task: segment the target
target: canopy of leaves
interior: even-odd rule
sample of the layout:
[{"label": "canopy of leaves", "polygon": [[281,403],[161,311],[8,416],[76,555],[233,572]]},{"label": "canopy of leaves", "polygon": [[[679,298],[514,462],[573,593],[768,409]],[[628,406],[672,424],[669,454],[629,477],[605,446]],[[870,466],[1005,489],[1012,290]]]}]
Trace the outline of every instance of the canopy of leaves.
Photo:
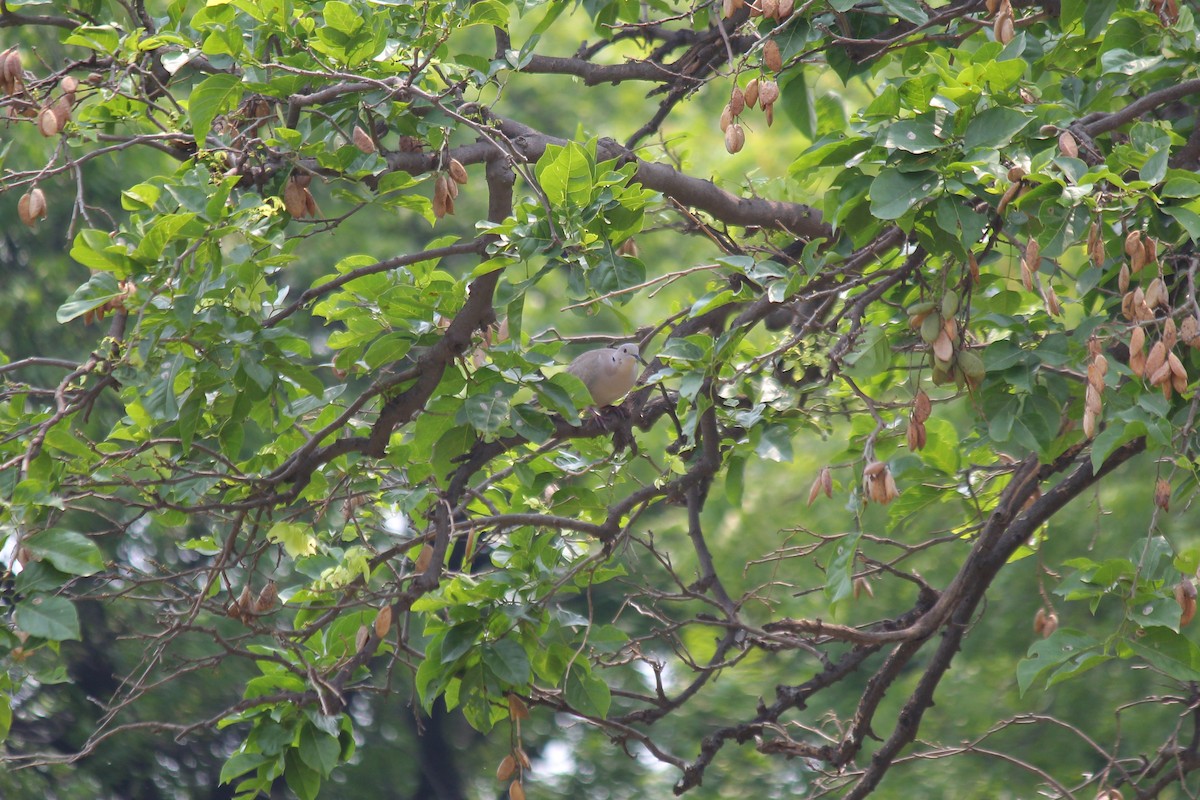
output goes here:
[{"label": "canopy of leaves", "polygon": [[[906,775],[932,796],[961,797],[969,775],[979,796],[1179,796],[1200,791],[1200,649],[1188,635],[1200,557],[1185,516],[1195,493],[1200,251],[1200,38],[1192,9],[1173,0],[708,1],[360,0],[11,0],[0,5],[0,110],[6,116],[0,198],[7,212],[0,337],[0,733],[12,771],[0,777],[5,797],[338,796],[353,782],[356,796],[786,796],[911,796]],[[596,409],[585,383],[563,368],[581,352],[636,343],[645,362],[621,403]]]}]

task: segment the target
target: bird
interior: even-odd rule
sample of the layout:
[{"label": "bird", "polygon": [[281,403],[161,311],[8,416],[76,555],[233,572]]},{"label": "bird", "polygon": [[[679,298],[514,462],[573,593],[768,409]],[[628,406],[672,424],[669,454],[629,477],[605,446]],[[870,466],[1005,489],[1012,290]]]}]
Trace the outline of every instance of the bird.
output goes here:
[{"label": "bird", "polygon": [[575,358],[568,367],[567,371],[578,378],[586,385],[597,408],[611,405],[622,398],[633,387],[638,375],[639,350],[637,344],[623,344],[616,348],[604,348],[588,351]]}]

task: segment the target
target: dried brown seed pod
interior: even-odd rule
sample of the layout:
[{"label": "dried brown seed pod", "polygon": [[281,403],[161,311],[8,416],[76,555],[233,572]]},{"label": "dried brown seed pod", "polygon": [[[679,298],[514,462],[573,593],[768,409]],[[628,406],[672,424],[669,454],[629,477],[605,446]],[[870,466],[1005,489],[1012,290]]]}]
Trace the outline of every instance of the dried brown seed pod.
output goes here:
[{"label": "dried brown seed pod", "polygon": [[1185,392],[1188,384],[1188,376],[1186,370],[1178,357],[1173,352],[1169,352],[1167,358],[1167,365],[1170,369],[1172,386],[1175,392],[1182,394]]},{"label": "dried brown seed pod", "polygon": [[951,361],[954,353],[952,340],[943,329],[932,344],[932,350],[936,358],[942,361],[947,362]]},{"label": "dried brown seed pod", "polygon": [[407,135],[403,135],[398,137],[397,147],[400,152],[418,152],[423,148],[423,144],[422,140],[416,137]]},{"label": "dried brown seed pod", "polygon": [[1101,393],[1095,386],[1088,384],[1085,389],[1085,409],[1093,414],[1099,416],[1102,412],[1102,408]]},{"label": "dried brown seed pod", "polygon": [[48,137],[56,135],[60,130],[57,117],[51,108],[48,106],[43,108],[37,113],[36,122],[39,131],[43,136]]},{"label": "dried brown seed pod", "polygon": [[262,614],[268,612],[273,608],[278,596],[278,587],[274,581],[269,581],[260,592],[254,603],[254,609],[255,613]]},{"label": "dried brown seed pod", "polygon": [[723,133],[727,132],[729,128],[733,123],[734,117],[731,105],[727,103],[723,109],[719,121],[719,128]]},{"label": "dried brown seed pod", "polygon": [[776,17],[778,10],[778,0],[757,0],[763,16],[769,19],[773,19]]},{"label": "dried brown seed pod", "polygon": [[773,105],[764,105],[763,110],[764,116],[768,127],[773,126],[774,118],[774,106]]},{"label": "dried brown seed pod", "polygon": [[1183,319],[1179,329],[1179,338],[1187,345],[1191,347],[1200,347],[1200,323],[1195,316],[1189,315]]},{"label": "dried brown seed pod", "polygon": [[62,95],[51,105],[51,111],[54,115],[56,122],[58,132],[62,131],[71,118],[71,102],[66,95]]},{"label": "dried brown seed pod", "polygon": [[759,97],[759,78],[752,78],[748,83],[743,92],[743,95],[746,106],[752,108],[757,104]]},{"label": "dried brown seed pod", "polygon": [[432,209],[436,219],[441,219],[449,213],[449,205],[452,201],[447,177],[444,175],[438,175],[434,182],[434,189],[432,201]]},{"label": "dried brown seed pod", "polygon": [[1089,440],[1094,438],[1097,432],[1097,427],[1098,415],[1089,409],[1085,409],[1082,422],[1082,425],[1085,436]]},{"label": "dried brown seed pod", "polygon": [[914,418],[910,418],[910,422],[906,432],[906,441],[908,448],[912,451],[918,451],[924,449],[927,439],[927,433],[924,424]]},{"label": "dried brown seed pod", "polygon": [[725,132],[725,144],[727,151],[731,154],[736,154],[744,147],[745,141],[745,135],[742,126],[737,123],[732,123]]},{"label": "dried brown seed pod", "polygon": [[928,420],[931,414],[931,400],[927,394],[923,389],[919,389],[914,397],[913,406],[913,417],[919,422],[923,423]]},{"label": "dried brown seed pod", "polygon": [[37,221],[46,217],[47,207],[45,196],[40,188],[35,187],[23,195],[18,202],[18,217],[26,226],[33,227]]},{"label": "dried brown seed pod", "polygon": [[978,284],[980,280],[980,269],[976,258],[973,252],[968,251],[967,258],[967,263],[971,278],[973,284]]},{"label": "dried brown seed pod", "polygon": [[374,633],[378,638],[382,639],[387,636],[392,624],[393,616],[393,611],[391,605],[383,605],[377,614],[373,624]]},{"label": "dried brown seed pod", "polygon": [[521,720],[528,719],[530,715],[529,709],[523,700],[515,694],[509,692],[508,696],[509,714],[511,720]]},{"label": "dried brown seed pod", "polygon": [[1173,318],[1169,317],[1164,320],[1162,338],[1167,349],[1173,350],[1178,339],[1177,326]]},{"label": "dried brown seed pod", "polygon": [[1012,166],[1007,173],[1007,177],[1010,181],[1015,182],[1021,181],[1025,177],[1026,173],[1024,169],[1020,166]]},{"label": "dried brown seed pod", "polygon": [[1145,372],[1146,361],[1145,350],[1145,331],[1140,327],[1135,327],[1131,334],[1129,346],[1130,353],[1129,366],[1131,372],[1140,377],[1144,376]]},{"label": "dried brown seed pod", "polygon": [[526,800],[526,795],[521,783],[519,780],[515,780],[510,784],[509,791],[509,800]]},{"label": "dried brown seed pod", "polygon": [[1061,316],[1063,312],[1056,293],[1053,288],[1047,285],[1043,288],[1042,293],[1045,307],[1048,313],[1053,316]]},{"label": "dried brown seed pod", "polygon": [[303,219],[307,212],[307,204],[305,198],[307,190],[293,177],[287,181],[284,188],[283,199],[285,209],[294,219]]},{"label": "dried brown seed pod", "polygon": [[1003,45],[1009,44],[1015,35],[1015,28],[1014,19],[1010,11],[1008,14],[997,14],[993,28],[995,39]]},{"label": "dried brown seed pod", "polygon": [[1174,594],[1181,611],[1179,623],[1180,627],[1186,626],[1195,617],[1197,605],[1197,589],[1190,578],[1184,577],[1175,587]]},{"label": "dried brown seed pod", "polygon": [[1053,634],[1057,629],[1058,625],[1058,619],[1055,612],[1040,608],[1035,616],[1034,627],[1035,633],[1043,638],[1047,638]]},{"label": "dried brown seed pod", "polygon": [[778,0],[778,7],[776,17],[780,22],[785,21],[793,15],[795,6],[793,0]]},{"label": "dried brown seed pod", "polygon": [[366,625],[360,625],[356,632],[355,641],[355,652],[362,652],[368,644],[370,637],[370,631]]},{"label": "dried brown seed pod", "polygon": [[1118,789],[1103,789],[1096,795],[1096,800],[1123,800],[1123,795]]},{"label": "dried brown seed pod", "polygon": [[1061,154],[1071,158],[1078,158],[1078,145],[1073,135],[1068,131],[1063,130],[1060,134],[1058,140],[1058,147]]},{"label": "dried brown seed pod", "polygon": [[[634,238],[630,237],[623,242],[617,249],[618,254],[627,257],[633,257],[635,258],[639,256],[639,248]],[[501,323],[504,327],[504,330],[507,331],[507,318]]]},{"label": "dried brown seed pod", "polygon": [[315,217],[318,215],[319,211],[315,198],[307,188],[303,190],[303,198],[305,206],[305,215],[308,217]]},{"label": "dried brown seed pod", "polygon": [[1124,241],[1124,250],[1127,256],[1131,258],[1138,252],[1141,251],[1144,257],[1144,249],[1141,244],[1142,233],[1139,229],[1128,232]]},{"label": "dried brown seed pod", "polygon": [[881,461],[872,461],[865,466],[863,472],[864,478],[874,477],[883,473],[886,468],[886,463]]},{"label": "dried brown seed pod", "polygon": [[1153,237],[1143,236],[1142,243],[1147,265],[1153,265],[1157,260],[1157,242]]},{"label": "dried brown seed pod", "polygon": [[429,544],[423,544],[415,563],[415,568],[417,572],[425,572],[429,567],[432,560],[433,550]]},{"label": "dried brown seed pod", "polygon": [[459,185],[466,185],[469,177],[466,169],[463,164],[456,159],[451,158],[448,167],[448,173],[453,181]]},{"label": "dried brown seed pod", "polygon": [[352,136],[353,144],[362,152],[366,154],[377,153],[377,148],[375,142],[365,130],[357,125],[353,129]]},{"label": "dried brown seed pod", "polygon": [[523,770],[527,770],[531,769],[531,762],[528,756],[522,748],[517,747],[515,751],[515,755],[519,764]]},{"label": "dried brown seed pod", "polygon": [[1168,299],[1165,285],[1161,278],[1156,277],[1146,286],[1144,299],[1147,306],[1152,309],[1167,305]]},{"label": "dried brown seed pod", "polygon": [[1160,478],[1156,481],[1154,493],[1154,504],[1164,511],[1169,511],[1169,503],[1171,495],[1171,485],[1165,478]]},{"label": "dried brown seed pod", "polygon": [[772,73],[779,73],[782,69],[782,58],[780,48],[774,39],[768,39],[763,47],[763,62],[765,67]]},{"label": "dried brown seed pod", "polygon": [[497,780],[501,782],[509,780],[515,772],[516,768],[516,761],[512,754],[509,754],[504,757],[498,766],[496,774]]},{"label": "dried brown seed pod", "polygon": [[1127,293],[1131,278],[1131,272],[1127,264],[1122,264],[1119,271],[1118,282],[1119,292]]},{"label": "dried brown seed pod", "polygon": [[739,87],[735,85],[732,90],[728,107],[732,116],[735,117],[739,116],[745,108],[746,105],[743,91]]},{"label": "dried brown seed pod", "polygon": [[1144,374],[1150,376],[1150,382],[1157,385],[1161,380],[1155,380],[1153,376],[1157,374],[1162,367],[1166,366],[1167,351],[1163,342],[1160,340],[1154,343],[1150,350],[1145,363]]},{"label": "dried brown seed pod", "polygon": [[763,106],[765,111],[769,107],[779,98],[780,92],[777,82],[773,80],[762,80],[759,85],[759,103]]},{"label": "dried brown seed pod", "polygon": [[853,580],[852,584],[853,588],[853,595],[856,600],[864,594],[873,599],[874,598],[873,589],[868,581],[865,577],[859,576]]}]

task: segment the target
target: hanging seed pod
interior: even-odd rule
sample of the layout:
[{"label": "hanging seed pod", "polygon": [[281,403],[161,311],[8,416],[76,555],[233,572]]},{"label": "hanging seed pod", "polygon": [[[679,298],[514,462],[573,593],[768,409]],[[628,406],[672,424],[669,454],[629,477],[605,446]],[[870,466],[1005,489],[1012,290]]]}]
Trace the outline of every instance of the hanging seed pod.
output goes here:
[{"label": "hanging seed pod", "polygon": [[1181,611],[1179,623],[1180,627],[1186,626],[1195,616],[1197,604],[1197,590],[1190,578],[1184,577],[1175,587],[1174,594]]},{"label": "hanging seed pod", "polygon": [[39,131],[43,136],[48,137],[56,135],[59,131],[58,121],[56,116],[50,107],[44,107],[37,113],[36,122]]},{"label": "hanging seed pod", "polygon": [[912,451],[918,451],[924,449],[927,439],[927,434],[924,424],[912,417],[906,432],[906,441],[908,448]]},{"label": "hanging seed pod", "polygon": [[1145,373],[1146,359],[1144,350],[1145,342],[1145,335],[1144,330],[1140,327],[1135,327],[1131,334],[1129,346],[1130,356],[1129,363],[1129,367],[1132,372],[1139,377],[1143,377]]},{"label": "hanging seed pod", "polygon": [[501,782],[508,781],[516,771],[516,759],[510,754],[504,757],[498,766],[496,774],[497,780]]},{"label": "hanging seed pod", "polygon": [[303,191],[303,196],[305,207],[305,215],[309,218],[318,216],[319,210],[315,198],[309,190],[306,187]]},{"label": "hanging seed pod", "polygon": [[41,189],[35,187],[21,197],[18,202],[18,217],[26,226],[33,227],[38,220],[45,218],[47,211],[47,206],[44,194]]},{"label": "hanging seed pod", "polygon": [[521,783],[519,780],[514,780],[509,787],[509,800],[526,800],[526,795]]},{"label": "hanging seed pod", "polygon": [[1094,438],[1097,432],[1097,427],[1098,415],[1090,410],[1085,408],[1082,425],[1085,436],[1089,440]]},{"label": "hanging seed pod", "polygon": [[387,636],[392,624],[393,616],[393,611],[391,605],[383,605],[377,614],[373,624],[374,632],[377,638],[382,639]]},{"label": "hanging seed pod", "polygon": [[980,269],[976,258],[973,252],[968,251],[967,258],[968,267],[971,277],[972,284],[978,284],[980,280]]},{"label": "hanging seed pod", "polygon": [[352,134],[352,140],[355,147],[365,154],[372,154],[377,152],[377,148],[374,141],[366,131],[359,126],[355,125]]},{"label": "hanging seed pod", "polygon": [[1151,348],[1146,360],[1145,367],[1145,375],[1150,376],[1150,382],[1157,385],[1160,381],[1154,378],[1162,367],[1166,365],[1166,358],[1167,354],[1165,346],[1160,339]]},{"label": "hanging seed pod", "polygon": [[769,19],[773,19],[776,17],[778,10],[778,0],[759,0],[759,5],[761,10],[762,16]]},{"label": "hanging seed pod", "polygon": [[764,105],[763,110],[764,116],[768,127],[773,126],[774,118],[774,106],[773,105]]},{"label": "hanging seed pod", "polygon": [[1188,376],[1186,371],[1179,358],[1173,352],[1169,352],[1167,359],[1167,364],[1170,369],[1172,386],[1175,392],[1182,394],[1185,392],[1188,384]]},{"label": "hanging seed pod", "polygon": [[[639,248],[634,238],[630,237],[623,242],[617,249],[617,253],[622,256],[635,258],[639,256]],[[505,332],[507,331],[507,318],[501,323]]]},{"label": "hanging seed pod", "polygon": [[425,572],[429,567],[432,561],[433,549],[429,544],[423,544],[415,563],[415,568],[417,572]]},{"label": "hanging seed pod", "polygon": [[985,366],[981,358],[973,352],[964,349],[959,352],[955,360],[958,367],[961,371],[967,384],[973,389],[978,388],[986,374]]},{"label": "hanging seed pod", "polygon": [[263,614],[268,612],[273,608],[278,596],[278,588],[274,581],[269,581],[260,592],[254,603],[254,611],[258,614]]},{"label": "hanging seed pod", "polygon": [[1071,158],[1078,158],[1078,145],[1073,135],[1068,131],[1063,130],[1060,134],[1058,140],[1058,147],[1061,154]]},{"label": "hanging seed pod", "polygon": [[794,0],[779,0],[776,18],[782,22],[790,18],[794,12]]},{"label": "hanging seed pod", "polygon": [[1142,240],[1143,252],[1144,250],[1146,264],[1152,266],[1157,262],[1157,241],[1152,237],[1144,236]]},{"label": "hanging seed pod", "polygon": [[1163,332],[1162,337],[1164,344],[1168,351],[1173,350],[1177,341],[1177,327],[1173,318],[1167,317],[1163,324]]},{"label": "hanging seed pod", "polygon": [[1128,233],[1124,241],[1124,250],[1127,256],[1131,258],[1140,250],[1144,254],[1144,249],[1141,244],[1142,234],[1140,230],[1133,230]]},{"label": "hanging seed pod", "polygon": [[440,219],[450,213],[449,208],[452,200],[446,176],[439,174],[434,183],[434,189],[432,201],[432,209],[436,219]]},{"label": "hanging seed pod", "polygon": [[1063,312],[1057,297],[1056,293],[1053,288],[1047,285],[1043,288],[1042,293],[1044,303],[1047,313],[1053,316],[1061,316]]},{"label": "hanging seed pod", "polygon": [[782,69],[782,58],[780,48],[774,39],[768,39],[764,45],[763,50],[763,62],[766,69],[773,73],[779,73]]},{"label": "hanging seed pod", "polygon": [[303,219],[307,213],[307,204],[305,198],[307,191],[294,176],[286,182],[283,194],[284,209],[295,219]]},{"label": "hanging seed pod", "polygon": [[529,709],[523,700],[518,696],[512,693],[508,694],[509,718],[515,721],[528,719],[530,715]]},{"label": "hanging seed pod", "polygon": [[1200,347],[1200,323],[1195,316],[1190,315],[1182,320],[1179,330],[1179,338],[1187,345],[1194,348]]},{"label": "hanging seed pod", "polygon": [[931,414],[931,402],[929,397],[924,391],[919,389],[914,398],[913,407],[913,417],[919,422],[923,423],[928,420]]},{"label": "hanging seed pod", "polygon": [[1158,478],[1155,485],[1154,498],[1155,505],[1164,511],[1169,511],[1169,504],[1171,493],[1171,485],[1165,478]]},{"label": "hanging seed pod", "polygon": [[62,95],[50,107],[56,122],[57,132],[61,132],[65,127],[71,118],[71,102],[66,95]]},{"label": "hanging seed pod", "polygon": [[739,87],[735,85],[732,90],[728,107],[732,116],[735,117],[739,116],[745,108],[746,105],[743,91]]},{"label": "hanging seed pod", "polygon": [[[1118,278],[1118,287],[1120,292],[1124,293],[1128,291],[1131,278],[1131,272],[1128,266],[1123,263],[1120,268]],[[1094,258],[1092,262],[1096,262]]]},{"label": "hanging seed pod", "polygon": [[865,577],[859,576],[853,580],[852,584],[853,588],[853,595],[854,599],[858,599],[864,594],[873,599],[874,597],[873,590],[869,582]]},{"label": "hanging seed pod", "polygon": [[1148,307],[1152,309],[1167,305],[1168,299],[1165,285],[1161,278],[1155,277],[1145,289],[1145,302]]},{"label": "hanging seed pod", "polygon": [[469,178],[466,168],[457,159],[451,158],[448,167],[448,173],[453,181],[459,185],[466,185]]},{"label": "hanging seed pod", "polygon": [[724,107],[720,116],[719,125],[720,129],[723,133],[727,133],[728,129],[733,123],[734,117],[731,105],[727,103]]},{"label": "hanging seed pod", "polygon": [[953,344],[951,339],[943,329],[933,343],[931,347],[936,358],[944,362],[950,362],[953,356]]},{"label": "hanging seed pod", "polygon": [[733,122],[725,132],[725,144],[727,151],[731,154],[736,154],[744,147],[745,139],[745,135],[741,125]]},{"label": "hanging seed pod", "polygon": [[751,108],[755,107],[758,102],[759,96],[759,78],[752,78],[744,89],[743,93],[744,101],[747,107]]},{"label": "hanging seed pod", "polygon": [[355,652],[360,653],[365,649],[370,639],[370,631],[366,625],[360,625],[356,632],[355,641]]},{"label": "hanging seed pod", "polygon": [[777,83],[773,80],[765,80],[760,82],[759,87],[759,103],[766,109],[774,103],[779,97],[780,91]]},{"label": "hanging seed pod", "polygon": [[1012,182],[1019,182],[1026,176],[1026,172],[1020,165],[1015,165],[1008,170],[1007,175],[1008,180]]},{"label": "hanging seed pod", "polygon": [[1015,23],[1011,8],[1007,0],[1003,0],[993,23],[993,31],[996,41],[1006,46],[1013,38],[1015,34]]},{"label": "hanging seed pod", "polygon": [[1057,630],[1058,624],[1058,619],[1055,612],[1041,608],[1036,612],[1034,623],[1034,632],[1043,638],[1048,638]]}]

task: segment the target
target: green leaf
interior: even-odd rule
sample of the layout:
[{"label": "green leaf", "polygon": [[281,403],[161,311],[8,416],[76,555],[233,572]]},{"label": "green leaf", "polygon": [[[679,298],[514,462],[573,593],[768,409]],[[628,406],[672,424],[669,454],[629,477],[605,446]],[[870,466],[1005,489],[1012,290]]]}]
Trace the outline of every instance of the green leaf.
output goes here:
[{"label": "green leaf", "polygon": [[912,153],[924,153],[939,149],[947,144],[937,136],[934,118],[927,115],[917,119],[900,121],[888,127],[881,135],[880,144],[886,148],[903,150]]},{"label": "green leaf", "polygon": [[1149,664],[1174,679],[1185,682],[1200,681],[1200,646],[1181,634],[1163,627],[1144,628],[1143,635],[1126,639],[1126,644]]},{"label": "green leaf", "polygon": [[305,724],[300,731],[299,746],[300,757],[306,765],[315,770],[326,778],[337,765],[341,747],[337,738],[319,730],[311,724]]},{"label": "green leaf", "polygon": [[310,526],[300,522],[285,522],[281,521],[274,524],[268,532],[267,537],[269,541],[282,544],[289,556],[294,559],[303,556],[312,555],[317,552],[318,540],[313,534]]},{"label": "green leaf", "polygon": [[64,304],[60,306],[56,313],[56,319],[60,324],[64,324],[104,305],[109,301],[121,295],[122,291],[116,278],[108,272],[95,272],[87,282],[78,288]]},{"label": "green leaf", "polygon": [[484,665],[498,678],[511,687],[524,687],[531,678],[530,661],[524,648],[516,641],[506,638],[495,642],[484,647],[482,655]]},{"label": "green leaf", "polygon": [[104,568],[104,561],[101,552],[95,543],[80,533],[66,530],[48,530],[31,536],[23,543],[35,557],[47,561],[60,571],[67,574],[85,576],[94,574]]},{"label": "green leaf", "polygon": [[887,168],[873,180],[870,190],[870,211],[875,217],[885,220],[894,220],[900,218],[916,204],[932,194],[939,184],[939,180],[935,173],[927,171],[903,172],[895,168]]},{"label": "green leaf", "polygon": [[967,149],[998,149],[1010,143],[1014,136],[1034,121],[1034,117],[1011,108],[993,107],[985,110],[974,117],[968,125],[964,138],[964,144]]},{"label": "green leaf", "polygon": [[601,718],[605,717],[611,704],[611,693],[607,683],[577,663],[573,667],[567,676],[565,690],[567,704],[584,715]]},{"label": "green leaf", "polygon": [[223,764],[219,777],[219,783],[223,785],[271,760],[266,754],[257,752],[240,752],[233,755]]},{"label": "green leaf", "polygon": [[571,205],[582,207],[590,201],[595,176],[593,159],[584,147],[574,142],[568,142],[565,146],[549,145],[536,166],[536,174],[547,197],[552,206]]},{"label": "green leaf", "polygon": [[462,405],[461,410],[469,424],[482,434],[487,435],[496,433],[508,421],[510,406],[510,400],[517,390],[518,386],[500,381],[493,381],[483,387],[484,391],[477,392],[468,396]]},{"label": "green leaf", "polygon": [[542,444],[550,439],[556,430],[552,421],[535,407],[527,403],[521,403],[511,407],[510,421],[516,433],[535,444]]},{"label": "green leaf", "polygon": [[284,776],[288,786],[301,800],[316,800],[320,789],[321,777],[317,771],[304,763],[297,750],[288,750],[285,759],[285,765]]},{"label": "green leaf", "polygon": [[210,76],[197,85],[191,94],[188,104],[188,113],[192,122],[194,139],[200,149],[207,148],[206,138],[211,128],[213,120],[219,115],[233,111],[241,100],[244,89],[239,76],[222,73]]},{"label": "green leaf", "polygon": [[33,636],[52,641],[79,640],[81,635],[76,607],[68,600],[62,597],[41,595],[33,595],[22,600],[16,604],[15,620],[17,628]]},{"label": "green leaf", "polygon": [[928,16],[919,3],[915,0],[881,0],[884,8],[901,19],[916,25],[925,25],[928,21]]},{"label": "green leaf", "polygon": [[1101,646],[1098,641],[1078,631],[1061,628],[1048,638],[1036,642],[1030,646],[1027,657],[1018,663],[1016,673],[1019,691],[1021,696],[1044,674],[1065,664],[1076,662]]}]

